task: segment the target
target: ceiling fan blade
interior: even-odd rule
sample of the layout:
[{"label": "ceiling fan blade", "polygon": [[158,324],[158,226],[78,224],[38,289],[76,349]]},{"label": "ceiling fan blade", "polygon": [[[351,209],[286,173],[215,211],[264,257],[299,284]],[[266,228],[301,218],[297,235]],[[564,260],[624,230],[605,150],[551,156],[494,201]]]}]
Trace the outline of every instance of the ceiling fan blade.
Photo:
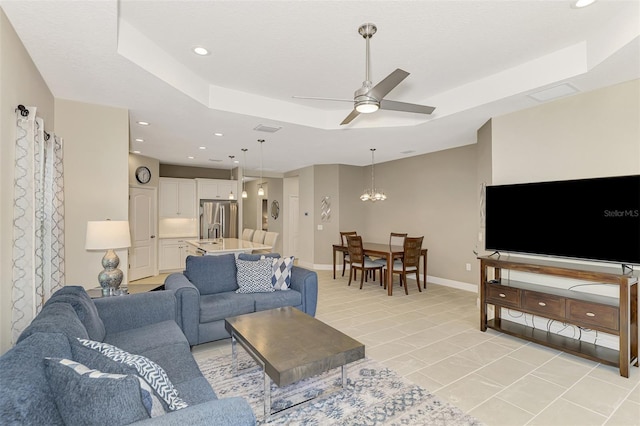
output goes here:
[{"label": "ceiling fan blade", "polygon": [[343,125],[348,124],[360,114],[356,109],[353,109],[351,113],[339,124]]},{"label": "ceiling fan blade", "polygon": [[435,107],[421,105],[402,102],[386,100],[383,99],[380,103],[380,109],[389,110],[417,113],[426,114],[431,114],[435,109]]},{"label": "ceiling fan blade", "polygon": [[384,97],[407,77],[410,73],[407,72],[401,69],[397,69],[394,71],[381,81],[368,92],[368,94],[378,100],[382,100]]},{"label": "ceiling fan blade", "polygon": [[355,101],[352,99],[345,99],[335,98],[315,97],[294,96],[292,96],[292,98],[301,99],[315,100],[334,101],[349,102],[353,103]]}]

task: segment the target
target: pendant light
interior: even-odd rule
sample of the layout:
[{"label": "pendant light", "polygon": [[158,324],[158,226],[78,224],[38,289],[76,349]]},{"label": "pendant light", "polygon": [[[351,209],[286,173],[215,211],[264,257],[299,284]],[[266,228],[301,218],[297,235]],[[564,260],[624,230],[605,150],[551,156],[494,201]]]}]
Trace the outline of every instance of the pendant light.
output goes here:
[{"label": "pendant light", "polygon": [[265,141],[264,139],[259,139],[258,141],[260,144],[260,181],[258,189],[258,196],[264,196],[265,192],[264,191],[263,184],[262,179],[263,181],[263,150],[262,146]]},{"label": "pendant light", "polygon": [[371,150],[370,148],[372,160],[371,169],[371,186],[368,190],[367,188],[359,198],[363,201],[373,201],[371,202],[379,201],[383,201],[387,198],[383,190],[375,187],[374,166],[374,153],[376,149],[372,148]]},{"label": "pendant light", "polygon": [[[232,182],[233,178],[233,159],[236,157],[232,155],[229,156],[231,164],[230,173],[230,179]],[[232,187],[228,197],[229,200],[234,200],[235,198],[235,196],[233,192],[233,188]]]},{"label": "pendant light", "polygon": [[245,184],[246,164],[246,151],[249,149],[243,148],[242,147],[243,155],[243,166],[242,187],[242,193],[241,197],[244,199],[248,198],[248,194],[245,188]]}]

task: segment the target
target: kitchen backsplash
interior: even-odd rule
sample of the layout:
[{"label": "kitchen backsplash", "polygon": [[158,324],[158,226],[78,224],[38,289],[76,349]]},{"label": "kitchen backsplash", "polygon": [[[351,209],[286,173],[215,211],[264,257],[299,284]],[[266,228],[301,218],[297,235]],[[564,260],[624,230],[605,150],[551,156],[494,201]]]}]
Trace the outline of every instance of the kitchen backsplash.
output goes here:
[{"label": "kitchen backsplash", "polygon": [[170,238],[191,237],[198,238],[198,220],[194,218],[190,219],[176,218],[161,218],[159,221],[159,238]]}]

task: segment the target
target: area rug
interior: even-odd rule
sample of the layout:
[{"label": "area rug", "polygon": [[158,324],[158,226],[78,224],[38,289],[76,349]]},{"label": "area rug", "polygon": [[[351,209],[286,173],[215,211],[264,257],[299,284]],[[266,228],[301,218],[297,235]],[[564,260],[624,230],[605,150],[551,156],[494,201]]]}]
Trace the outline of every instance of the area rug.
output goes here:
[{"label": "area rug", "polygon": [[[343,425],[355,426],[436,425],[447,426],[480,425],[478,421],[454,406],[441,400],[425,389],[416,385],[373,360],[366,358],[348,365],[347,372],[348,380],[345,390],[325,395],[341,388],[341,368],[280,388],[272,383],[271,392],[272,408],[276,410],[292,406],[313,396],[319,396],[313,402],[299,406],[271,418],[267,424],[303,425],[308,426]],[[198,360],[199,367],[219,398],[240,396],[246,398],[253,410],[259,425],[265,424],[263,417],[263,375],[259,366],[239,348],[239,374],[233,375],[231,355]]]}]

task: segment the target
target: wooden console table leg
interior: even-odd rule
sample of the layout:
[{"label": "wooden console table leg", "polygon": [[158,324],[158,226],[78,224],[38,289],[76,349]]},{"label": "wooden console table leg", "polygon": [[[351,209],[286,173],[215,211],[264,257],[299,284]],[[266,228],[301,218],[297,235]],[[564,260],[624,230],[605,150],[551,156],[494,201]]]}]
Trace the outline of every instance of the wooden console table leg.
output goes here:
[{"label": "wooden console table leg", "polygon": [[486,288],[485,290],[487,278],[486,273],[486,267],[481,260],[481,267],[480,284],[479,282],[480,290],[480,331],[485,332],[487,328],[487,322],[486,305],[485,301],[486,297]]}]

